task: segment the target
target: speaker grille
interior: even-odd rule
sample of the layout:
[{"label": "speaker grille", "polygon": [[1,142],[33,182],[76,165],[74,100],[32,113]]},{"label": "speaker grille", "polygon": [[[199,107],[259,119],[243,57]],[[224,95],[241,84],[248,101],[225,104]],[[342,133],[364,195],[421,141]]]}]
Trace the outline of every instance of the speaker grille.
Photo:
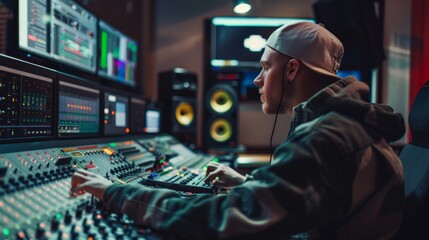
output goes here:
[{"label": "speaker grille", "polygon": [[175,110],[175,115],[177,123],[183,126],[188,126],[194,121],[195,117],[195,111],[193,106],[188,102],[182,102],[178,104]]},{"label": "speaker grille", "polygon": [[217,119],[213,119],[210,123],[209,129],[210,137],[211,137],[213,141],[221,143],[226,142],[230,140],[233,134],[234,128],[233,130],[232,124],[228,119],[224,118],[215,118]]},{"label": "speaker grille", "polygon": [[217,114],[223,114],[228,113],[232,111],[237,107],[238,101],[237,95],[235,91],[231,86],[224,84],[217,84],[210,89],[207,94],[207,107],[212,113]]}]

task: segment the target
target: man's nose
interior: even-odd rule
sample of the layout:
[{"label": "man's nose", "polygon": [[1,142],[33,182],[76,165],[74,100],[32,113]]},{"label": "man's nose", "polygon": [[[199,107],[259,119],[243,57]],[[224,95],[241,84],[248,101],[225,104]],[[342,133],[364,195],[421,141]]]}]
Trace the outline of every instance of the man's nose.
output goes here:
[{"label": "man's nose", "polygon": [[253,82],[257,87],[262,87],[263,86],[263,82],[260,80],[262,79],[256,78],[255,79]]}]

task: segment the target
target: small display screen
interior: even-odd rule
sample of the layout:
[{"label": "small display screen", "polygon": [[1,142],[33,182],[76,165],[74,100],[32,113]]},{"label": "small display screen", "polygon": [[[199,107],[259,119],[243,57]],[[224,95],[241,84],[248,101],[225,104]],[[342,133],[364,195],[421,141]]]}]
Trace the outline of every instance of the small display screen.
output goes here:
[{"label": "small display screen", "polygon": [[144,129],[146,133],[158,133],[160,132],[161,116],[160,110],[156,109],[148,109],[147,108],[145,116],[146,115],[145,121],[146,119],[146,125]]},{"label": "small display screen", "polygon": [[50,136],[53,136],[53,122],[52,118],[53,112],[53,79],[47,77],[2,66],[0,66],[0,140]]},{"label": "small display screen", "polygon": [[128,123],[128,107],[129,103],[127,97],[111,93],[105,93],[104,106],[104,135],[121,135],[128,134],[130,131]]},{"label": "small display screen", "polygon": [[344,78],[348,76],[352,76],[359,80],[359,81],[363,81],[363,79],[362,72],[358,70],[339,70],[337,74],[340,77]]},{"label": "small display screen", "polygon": [[59,115],[58,124],[58,137],[71,136],[94,135],[99,135],[100,131],[100,113],[99,109],[100,103],[100,91],[96,89],[83,86],[62,81],[59,81],[59,107],[58,111]]}]

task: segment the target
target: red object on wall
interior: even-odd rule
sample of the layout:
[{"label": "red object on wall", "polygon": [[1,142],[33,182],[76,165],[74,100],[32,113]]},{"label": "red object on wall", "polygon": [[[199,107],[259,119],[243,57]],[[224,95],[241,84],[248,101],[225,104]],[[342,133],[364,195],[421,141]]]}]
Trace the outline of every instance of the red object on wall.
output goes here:
[{"label": "red object on wall", "polygon": [[[429,80],[429,9],[429,1],[425,0],[412,0],[411,38],[410,75],[410,81],[409,108],[410,110],[419,89]],[[411,136],[409,136],[409,141],[411,140]]]}]

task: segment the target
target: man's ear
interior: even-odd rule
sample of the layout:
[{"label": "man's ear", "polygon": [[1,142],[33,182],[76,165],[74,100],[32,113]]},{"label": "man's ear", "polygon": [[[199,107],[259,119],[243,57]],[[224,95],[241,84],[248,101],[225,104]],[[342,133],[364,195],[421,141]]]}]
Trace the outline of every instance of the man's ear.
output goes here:
[{"label": "man's ear", "polygon": [[296,59],[292,59],[286,64],[288,65],[286,70],[286,75],[289,80],[289,84],[293,84],[292,83],[296,77],[301,67],[301,62],[298,62],[300,61]]}]

